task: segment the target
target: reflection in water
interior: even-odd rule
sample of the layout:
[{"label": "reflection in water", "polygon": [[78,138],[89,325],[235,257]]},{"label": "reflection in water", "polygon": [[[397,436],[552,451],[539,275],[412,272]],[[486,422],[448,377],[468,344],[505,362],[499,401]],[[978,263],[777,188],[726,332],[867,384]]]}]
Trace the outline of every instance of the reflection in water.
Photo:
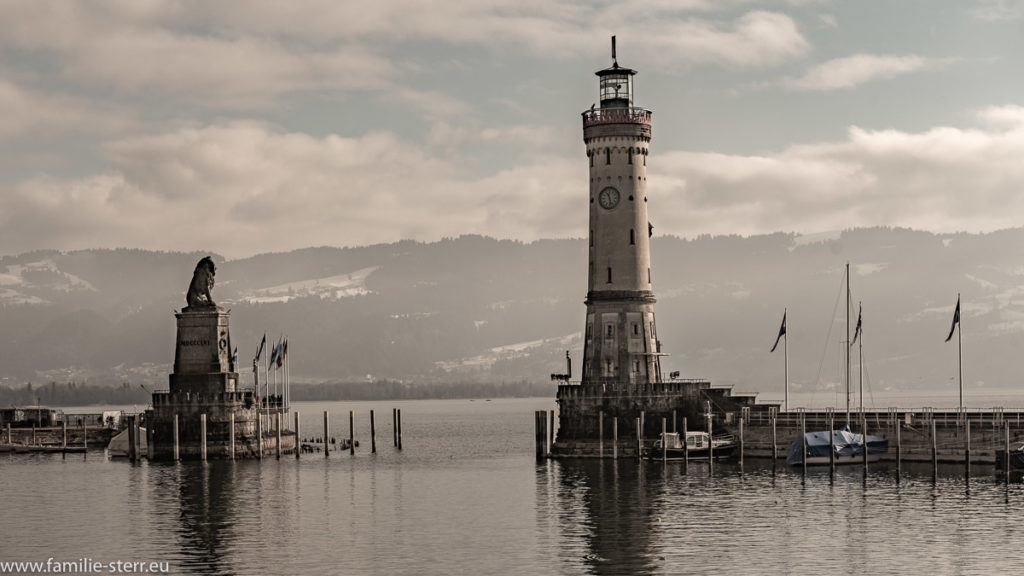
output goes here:
[{"label": "reflection in water", "polygon": [[231,461],[218,461],[207,463],[179,464],[180,477],[178,482],[180,505],[178,534],[182,545],[182,559],[180,568],[187,573],[217,574],[234,572],[226,561],[231,557],[227,552],[233,547],[234,534],[231,526],[235,504],[235,463]]},{"label": "reflection in water", "polygon": [[[646,467],[606,460],[568,460],[548,463],[538,467],[538,481],[553,475],[554,483],[544,482],[554,499],[550,503],[555,509],[556,524],[554,531],[565,545],[561,553],[567,553],[567,564],[583,563],[589,574],[640,574],[652,572],[657,556],[651,551],[651,539],[660,520],[650,505],[651,495],[647,493]],[[575,533],[579,538],[566,538]]]}]

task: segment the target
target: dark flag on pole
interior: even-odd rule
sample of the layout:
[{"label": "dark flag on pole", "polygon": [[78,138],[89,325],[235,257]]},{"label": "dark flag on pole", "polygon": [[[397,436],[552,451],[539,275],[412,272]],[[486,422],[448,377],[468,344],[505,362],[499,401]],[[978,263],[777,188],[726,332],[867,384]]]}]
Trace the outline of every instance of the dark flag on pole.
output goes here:
[{"label": "dark flag on pole", "polygon": [[955,330],[960,321],[960,298],[958,294],[958,298],[952,322],[951,328],[949,334],[945,340],[946,343],[950,341]]},{"label": "dark flag on pole", "polygon": [[855,329],[855,334],[851,340],[850,344],[851,348],[857,340],[862,330],[862,311],[860,307],[858,309],[858,317]]},{"label": "dark flag on pole", "polygon": [[784,314],[779,332],[776,340],[770,352],[774,352],[780,340],[786,333],[786,311]]},{"label": "dark flag on pole", "polygon": [[266,342],[266,334],[264,334],[255,357],[254,362],[258,362],[261,356],[265,346]]}]

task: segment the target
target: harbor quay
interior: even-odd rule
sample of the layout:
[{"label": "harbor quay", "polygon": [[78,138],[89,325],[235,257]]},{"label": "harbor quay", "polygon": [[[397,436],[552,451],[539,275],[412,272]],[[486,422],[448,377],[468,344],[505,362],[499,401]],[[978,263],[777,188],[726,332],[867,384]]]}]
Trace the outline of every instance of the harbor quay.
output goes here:
[{"label": "harbor quay", "polygon": [[756,403],[753,395],[733,394],[730,388],[712,387],[705,381],[684,381],[650,385],[608,384],[598,386],[563,385],[559,387],[557,429],[553,411],[550,419],[537,419],[538,457],[567,458],[635,458],[643,452],[650,452],[662,433],[706,432],[716,437],[728,436],[738,445],[740,458],[786,459],[789,449],[806,433],[847,428],[853,433],[877,436],[888,440],[889,448],[872,461],[995,464],[1013,445],[1024,441],[1024,410],[999,408],[942,410],[930,408],[906,409],[891,407],[881,410],[837,411],[833,409],[781,411],[778,403]]}]

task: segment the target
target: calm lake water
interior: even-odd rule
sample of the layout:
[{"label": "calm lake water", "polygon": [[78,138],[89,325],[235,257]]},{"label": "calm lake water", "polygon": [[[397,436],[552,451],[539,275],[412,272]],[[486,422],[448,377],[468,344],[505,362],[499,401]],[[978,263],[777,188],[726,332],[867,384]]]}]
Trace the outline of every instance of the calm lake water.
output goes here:
[{"label": "calm lake water", "polygon": [[[786,574],[862,573],[991,574],[1024,570],[1023,486],[999,482],[990,468],[977,467],[968,484],[959,466],[943,470],[933,483],[930,468],[906,472],[898,484],[890,470],[844,469],[831,482],[826,472],[808,476],[748,460],[742,472],[737,465],[694,466],[684,475],[681,464],[579,461],[536,463],[533,456],[533,410],[555,408],[551,399],[299,404],[305,430],[322,430],[322,411],[331,410],[333,435],[347,437],[349,409],[357,414],[357,451],[279,460],[166,464],[111,461],[98,452],[83,455],[0,455],[3,518],[0,522],[0,561],[78,560],[167,562],[171,573],[234,574]],[[392,448],[391,407],[403,409],[403,452]],[[369,409],[378,414],[378,455],[369,454]]]}]

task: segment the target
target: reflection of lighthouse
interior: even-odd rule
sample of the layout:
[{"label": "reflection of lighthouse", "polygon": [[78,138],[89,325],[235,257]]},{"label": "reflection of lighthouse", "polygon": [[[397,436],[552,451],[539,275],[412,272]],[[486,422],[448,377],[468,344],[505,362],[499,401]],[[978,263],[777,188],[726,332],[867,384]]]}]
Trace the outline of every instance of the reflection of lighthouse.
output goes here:
[{"label": "reflection of lighthouse", "polygon": [[654,317],[654,299],[651,282],[649,239],[652,228],[648,222],[646,168],[651,129],[651,111],[632,106],[632,78],[636,71],[618,66],[615,54],[615,37],[612,41],[613,66],[596,72],[600,80],[600,107],[583,112],[584,140],[589,161],[589,223],[589,268],[582,384],[586,386],[623,382],[638,384],[661,382],[659,348]]}]

